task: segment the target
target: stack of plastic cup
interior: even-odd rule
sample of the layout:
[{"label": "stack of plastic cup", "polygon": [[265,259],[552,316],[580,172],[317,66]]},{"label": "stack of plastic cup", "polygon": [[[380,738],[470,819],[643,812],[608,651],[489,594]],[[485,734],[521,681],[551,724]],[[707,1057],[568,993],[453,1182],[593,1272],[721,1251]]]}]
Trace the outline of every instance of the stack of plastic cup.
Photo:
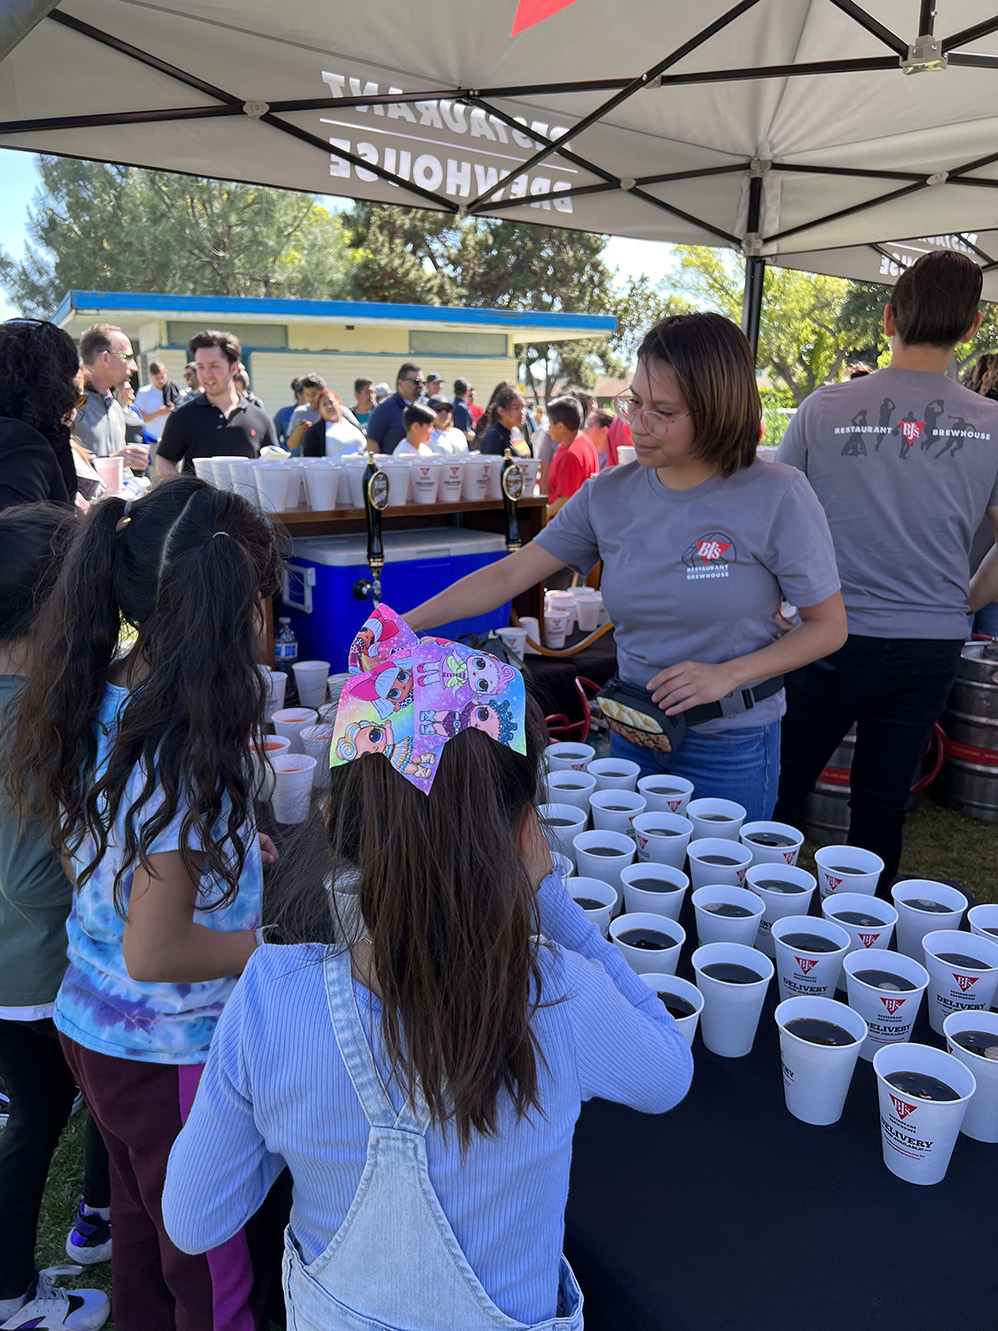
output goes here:
[{"label": "stack of plastic cup", "polygon": [[411,478],[411,487],[413,502],[419,504],[432,504],[436,502],[439,494],[441,475],[440,459],[419,457],[412,463]]},{"label": "stack of plastic cup", "polygon": [[463,473],[463,487],[461,497],[465,502],[482,502],[488,498],[488,471],[487,466],[482,456],[476,453],[470,453],[465,461]]},{"label": "stack of plastic cup", "polygon": [[452,456],[442,458],[440,465],[441,472],[439,483],[438,502],[455,504],[460,502],[462,498],[464,471],[467,464],[467,458],[459,456]]},{"label": "stack of plastic cup", "polygon": [[361,509],[364,507],[363,480],[369,461],[367,455],[344,455],[338,459],[340,470],[337,499],[339,508]]},{"label": "stack of plastic cup", "polygon": [[337,502],[340,468],[332,459],[312,458],[304,461],[302,469],[308,504],[313,511],[330,511],[335,509]]},{"label": "stack of plastic cup", "polygon": [[[260,507],[266,512],[282,512],[287,510],[288,493],[291,480],[297,478],[290,467],[281,462],[257,462],[253,467]],[[219,474],[221,460],[215,459],[215,471]],[[228,472],[226,467],[226,477],[228,480]]]}]

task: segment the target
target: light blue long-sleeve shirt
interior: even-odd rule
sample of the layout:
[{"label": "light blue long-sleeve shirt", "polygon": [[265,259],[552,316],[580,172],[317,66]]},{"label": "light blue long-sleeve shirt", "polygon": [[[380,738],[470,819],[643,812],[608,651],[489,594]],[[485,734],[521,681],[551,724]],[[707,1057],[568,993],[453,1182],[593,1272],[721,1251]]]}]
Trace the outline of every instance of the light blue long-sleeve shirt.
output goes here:
[{"label": "light blue long-sleeve shirt", "polygon": [[[553,943],[540,951],[543,1006],[532,1019],[545,1061],[537,1063],[542,1114],[517,1122],[509,1099],[500,1099],[498,1138],[475,1137],[463,1161],[454,1134],[431,1127],[426,1137],[430,1179],[464,1252],[489,1295],[506,1314],[529,1324],[554,1315],[574,1128],[582,1101],[598,1096],[658,1114],[681,1101],[693,1076],[690,1051],[665,1008],[572,901],[558,876],[550,876],[539,890],[543,934]],[[366,1156],[369,1128],[337,1048],[326,1001],[321,947],[267,947],[257,950],[222,1014],[192,1112],[171,1153],[163,1201],[164,1220],[172,1240],[186,1252],[202,1252],[230,1238],[255,1211],[286,1161],[294,1177],[292,1228],[306,1263],[321,1254],[343,1221],[358,1187]],[[371,992],[355,980],[355,994],[383,1082],[389,1080],[379,1036],[380,1005]],[[388,1091],[398,1109],[402,1098],[395,1082]]]}]

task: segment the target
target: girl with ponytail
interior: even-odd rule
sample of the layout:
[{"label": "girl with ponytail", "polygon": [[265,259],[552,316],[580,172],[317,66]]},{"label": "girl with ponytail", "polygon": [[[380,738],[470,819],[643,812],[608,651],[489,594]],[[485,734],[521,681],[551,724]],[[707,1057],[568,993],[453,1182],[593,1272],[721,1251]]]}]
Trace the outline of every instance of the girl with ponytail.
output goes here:
[{"label": "girl with ponytail", "polygon": [[[69,1062],[108,1146],[111,1168],[112,1280],[117,1331],[252,1331],[256,1323],[248,1308],[250,1265],[242,1234],[203,1257],[188,1257],[173,1246],[163,1230],[160,1201],[169,1150],[190,1108],[219,1013],[259,940],[264,863],[277,854],[254,823],[250,742],[262,736],[263,686],[258,666],[262,597],[273,594],[280,580],[280,545],[270,522],[239,497],[183,477],[134,502],[105,498],[85,518],[37,624],[36,670],[26,682],[4,776],[17,804],[56,827],[63,859],[77,889],[68,926],[69,964],[53,1014]],[[122,651],[127,627],[137,633],[130,650]]]}]

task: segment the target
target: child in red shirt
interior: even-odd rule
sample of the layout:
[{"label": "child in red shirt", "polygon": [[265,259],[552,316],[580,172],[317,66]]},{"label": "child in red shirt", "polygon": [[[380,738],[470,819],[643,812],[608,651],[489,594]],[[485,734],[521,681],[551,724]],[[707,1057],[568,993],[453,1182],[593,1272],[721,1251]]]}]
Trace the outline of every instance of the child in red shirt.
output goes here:
[{"label": "child in red shirt", "polygon": [[548,517],[553,516],[582,486],[587,479],[599,473],[599,458],[594,442],[582,431],[583,417],[581,405],[575,397],[564,396],[553,400],[548,406],[548,434],[557,447],[551,462],[548,477]]}]

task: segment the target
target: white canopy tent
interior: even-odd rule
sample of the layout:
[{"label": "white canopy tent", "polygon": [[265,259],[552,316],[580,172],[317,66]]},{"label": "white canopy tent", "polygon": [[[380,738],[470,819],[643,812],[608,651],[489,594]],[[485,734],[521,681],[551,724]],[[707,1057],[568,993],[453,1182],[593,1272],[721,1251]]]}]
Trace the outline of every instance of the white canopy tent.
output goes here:
[{"label": "white canopy tent", "polygon": [[888,283],[924,247],[961,247],[982,263],[987,298],[998,299],[998,19],[993,0],[744,0],[732,4],[629,0],[611,9],[598,0],[424,0],[417,10],[399,0],[383,0],[350,18],[326,0],[5,0],[0,17],[0,146],[138,165],[378,201],[495,216],[646,239],[732,247],[748,256],[747,318],[757,317],[763,261]]}]

